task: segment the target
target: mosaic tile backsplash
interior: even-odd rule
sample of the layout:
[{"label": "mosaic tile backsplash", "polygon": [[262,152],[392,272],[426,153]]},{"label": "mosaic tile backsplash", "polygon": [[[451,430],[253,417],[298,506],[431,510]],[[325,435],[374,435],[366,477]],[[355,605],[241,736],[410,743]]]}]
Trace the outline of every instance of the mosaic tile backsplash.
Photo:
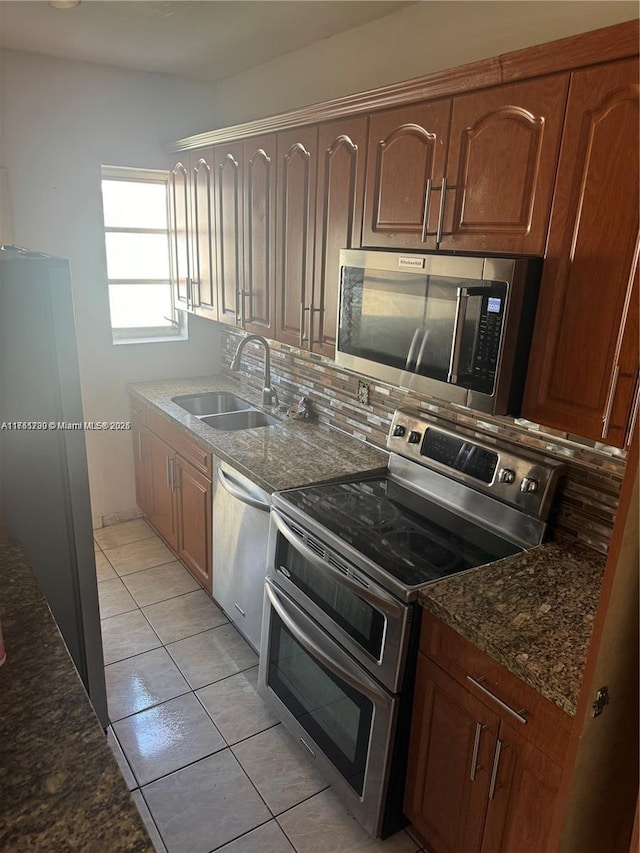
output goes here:
[{"label": "mosaic tile backsplash", "polygon": [[[559,486],[549,521],[551,537],[561,534],[577,539],[602,553],[606,553],[610,539],[626,462],[626,454],[618,449],[590,442],[519,419],[478,413],[362,376],[338,367],[327,358],[272,341],[272,383],[277,390],[281,402],[291,406],[304,396],[311,400],[313,417],[384,450],[393,412],[399,406],[419,409],[424,416],[446,427],[452,425],[488,442],[510,442],[547,458],[566,463],[567,471]],[[253,387],[261,390],[263,377],[263,349],[249,345],[244,352],[240,374]],[[243,335],[225,327],[221,333],[221,361],[224,368],[228,368],[236,348]],[[358,384],[363,381],[369,384],[369,400],[367,405],[358,402]]]}]

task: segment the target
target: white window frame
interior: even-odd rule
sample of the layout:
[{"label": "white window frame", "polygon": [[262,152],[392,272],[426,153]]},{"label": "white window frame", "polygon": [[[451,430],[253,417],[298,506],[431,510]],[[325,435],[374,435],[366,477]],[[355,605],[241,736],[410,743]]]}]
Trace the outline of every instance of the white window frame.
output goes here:
[{"label": "white window frame", "polygon": [[175,296],[171,271],[172,267],[170,203],[170,171],[103,165],[101,169],[101,180],[117,180],[138,183],[159,183],[165,185],[167,204],[167,229],[134,228],[107,226],[103,223],[105,237],[109,233],[155,234],[166,234],[171,277],[167,279],[114,279],[107,277],[107,286],[130,285],[167,285],[170,291],[171,307],[171,316],[167,318],[171,325],[163,326],[123,327],[115,328],[111,326],[113,344],[146,343],[186,340],[188,336],[188,330],[184,312],[176,309]]}]

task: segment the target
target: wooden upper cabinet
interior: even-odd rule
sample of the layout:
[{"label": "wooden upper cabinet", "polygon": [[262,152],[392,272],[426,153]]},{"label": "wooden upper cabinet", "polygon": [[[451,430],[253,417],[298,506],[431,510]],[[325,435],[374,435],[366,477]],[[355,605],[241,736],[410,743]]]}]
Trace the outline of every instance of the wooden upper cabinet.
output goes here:
[{"label": "wooden upper cabinet", "polygon": [[544,254],[567,92],[569,75],[564,74],[506,86],[454,98],[446,176],[446,187],[440,248],[454,250],[540,255]]},{"label": "wooden upper cabinet", "polygon": [[215,226],[218,281],[218,320],[235,325],[240,324],[240,307],[239,292],[243,286],[243,202],[242,193],[243,171],[243,142],[238,142],[225,145],[216,146],[214,166]]},{"label": "wooden upper cabinet", "polygon": [[318,132],[316,126],[311,126],[277,134],[277,161],[276,267],[276,339],[284,343],[308,348],[307,320],[306,316],[312,290],[316,188],[317,146]]},{"label": "wooden upper cabinet", "polygon": [[275,338],[275,256],[276,164],[276,134],[246,139],[243,144],[244,274],[240,311],[242,324],[247,331],[271,338]]},{"label": "wooden upper cabinet", "polygon": [[426,250],[435,248],[441,180],[445,172],[445,162],[451,110],[451,100],[445,100],[394,109],[372,114],[370,120],[362,243],[363,247],[391,247]]},{"label": "wooden upper cabinet", "polygon": [[621,447],[626,443],[637,407],[638,365],[638,271],[639,167],[638,63],[632,59],[574,73],[572,79],[555,196],[522,414],[542,424]]},{"label": "wooden upper cabinet", "polygon": [[188,301],[189,283],[191,278],[190,233],[191,223],[189,181],[190,177],[188,154],[184,159],[176,163],[170,174],[170,216],[172,272],[174,296],[176,307],[185,309],[189,308]]},{"label": "wooden upper cabinet", "polygon": [[191,200],[191,285],[190,299],[191,306],[197,314],[217,320],[217,296],[215,292],[214,253],[213,234],[214,230],[213,213],[214,204],[213,189],[213,172],[214,150],[210,149],[192,152],[189,157]]},{"label": "wooden upper cabinet", "polygon": [[335,352],[339,279],[339,253],[341,249],[359,247],[361,239],[368,120],[366,116],[327,123],[319,126],[318,151],[315,265],[312,299],[307,313],[309,349],[334,358]]}]

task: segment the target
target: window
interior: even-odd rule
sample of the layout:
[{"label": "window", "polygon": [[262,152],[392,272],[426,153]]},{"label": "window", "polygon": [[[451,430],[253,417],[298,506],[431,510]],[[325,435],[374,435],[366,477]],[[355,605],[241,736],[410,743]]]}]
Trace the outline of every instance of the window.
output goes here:
[{"label": "window", "polygon": [[102,171],[102,192],[111,325],[114,343],[156,340],[169,337],[185,337],[179,313],[175,311],[171,278],[168,202],[168,172],[103,166]]}]

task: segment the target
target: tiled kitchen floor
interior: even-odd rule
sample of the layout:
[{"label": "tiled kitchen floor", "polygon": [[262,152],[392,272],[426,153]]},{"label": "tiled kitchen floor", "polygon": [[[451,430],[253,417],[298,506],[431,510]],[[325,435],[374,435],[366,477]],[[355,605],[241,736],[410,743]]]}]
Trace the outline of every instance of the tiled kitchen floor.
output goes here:
[{"label": "tiled kitchen floor", "polygon": [[393,853],[414,853],[421,848],[404,830],[384,842],[372,840],[347,813],[306,756],[264,705],[256,690],[258,657],[222,613],[142,519],[95,531],[96,555],[110,721],[108,737],[136,803],[159,853],[360,853],[377,850]]}]

